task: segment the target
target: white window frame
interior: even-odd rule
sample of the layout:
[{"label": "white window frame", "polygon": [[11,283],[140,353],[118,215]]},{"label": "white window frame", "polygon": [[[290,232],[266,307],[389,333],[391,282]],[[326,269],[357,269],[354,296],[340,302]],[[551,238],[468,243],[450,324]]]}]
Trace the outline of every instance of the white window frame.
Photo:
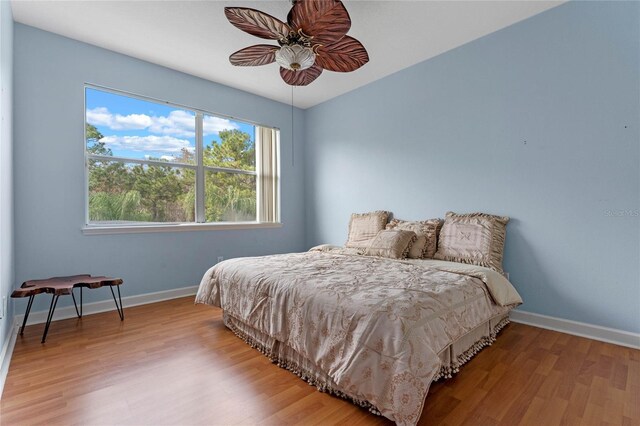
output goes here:
[{"label": "white window frame", "polygon": [[[250,229],[261,228],[282,228],[280,217],[280,194],[281,184],[278,178],[277,193],[277,205],[278,217],[277,222],[259,222],[260,208],[258,188],[260,176],[258,150],[256,145],[256,167],[255,171],[219,167],[205,166],[203,159],[204,142],[203,133],[203,119],[205,115],[239,121],[258,127],[266,127],[276,130],[276,142],[279,156],[279,129],[273,126],[259,124],[254,122],[179,104],[173,102],[169,102],[85,82],[83,89],[84,108],[83,115],[83,147],[84,153],[85,223],[82,229],[84,235],[170,232],[183,231]],[[169,106],[195,113],[196,147],[196,164],[189,164],[167,161],[144,160],[113,156],[90,154],[87,149],[86,134],[86,97],[87,89],[92,89],[140,100]],[[195,222],[176,222],[160,223],[138,222],[111,224],[91,224],[89,216],[89,160],[107,161],[181,168],[194,170],[196,174],[195,187],[196,191]],[[244,174],[256,176],[256,220],[244,222],[205,222],[205,171],[238,174]],[[280,175],[279,160],[277,174]],[[258,136],[254,135],[254,143]]]}]

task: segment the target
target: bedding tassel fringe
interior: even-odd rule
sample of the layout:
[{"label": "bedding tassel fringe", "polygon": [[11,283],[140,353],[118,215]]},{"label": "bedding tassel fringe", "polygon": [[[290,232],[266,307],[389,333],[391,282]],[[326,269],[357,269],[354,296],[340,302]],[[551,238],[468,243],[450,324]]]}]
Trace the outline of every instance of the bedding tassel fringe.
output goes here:
[{"label": "bedding tassel fringe", "polygon": [[[333,388],[315,377],[313,373],[302,368],[296,363],[282,359],[261,343],[237,328],[237,327],[229,322],[224,324],[237,336],[250,346],[260,352],[268,358],[275,364],[295,374],[312,386],[316,387],[318,391],[337,396],[369,410],[372,414],[381,415],[380,411],[368,401],[360,400]],[[498,323],[488,337],[484,337],[477,341],[467,350],[458,356],[456,360],[450,365],[442,366],[438,373],[434,376],[433,381],[434,382],[444,378],[449,379],[455,374],[459,372],[461,366],[465,364],[486,346],[490,346],[496,339],[497,334],[510,322],[508,317],[506,317]]]},{"label": "bedding tassel fringe", "polygon": [[360,400],[333,388],[315,377],[314,374],[300,367],[298,364],[282,359],[265,346],[230,323],[224,324],[238,337],[250,346],[260,352],[272,361],[271,362],[295,374],[310,385],[316,387],[318,391],[337,396],[359,406],[368,409],[372,414],[381,415],[380,411],[368,401]]},{"label": "bedding tassel fringe", "polygon": [[449,380],[452,376],[460,371],[460,367],[469,361],[486,346],[490,346],[496,339],[497,335],[504,327],[510,323],[509,317],[505,317],[496,325],[490,335],[491,336],[484,337],[477,341],[467,350],[461,354],[449,365],[443,365],[433,379],[434,382],[444,378]]}]

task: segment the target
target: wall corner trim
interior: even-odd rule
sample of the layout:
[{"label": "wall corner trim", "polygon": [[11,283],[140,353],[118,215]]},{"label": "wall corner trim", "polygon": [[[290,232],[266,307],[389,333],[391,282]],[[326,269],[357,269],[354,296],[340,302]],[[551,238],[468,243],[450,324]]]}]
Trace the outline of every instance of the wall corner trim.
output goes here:
[{"label": "wall corner trim", "polygon": [[636,349],[640,349],[640,334],[586,323],[538,314],[520,310],[513,310],[510,314],[510,319],[514,322],[551,330],[582,337],[632,348]]}]

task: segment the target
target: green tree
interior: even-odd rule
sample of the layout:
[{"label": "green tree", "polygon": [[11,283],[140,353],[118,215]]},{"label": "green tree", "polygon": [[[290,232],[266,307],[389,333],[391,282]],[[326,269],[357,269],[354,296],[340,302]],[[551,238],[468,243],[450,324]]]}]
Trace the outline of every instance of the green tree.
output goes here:
[{"label": "green tree", "polygon": [[[90,192],[104,192],[109,193],[120,192],[122,188],[128,186],[127,172],[124,164],[116,162],[103,162],[99,160],[89,159],[89,184]],[[96,127],[86,122],[87,150],[90,154],[108,156],[113,156],[112,152],[101,140],[104,136],[98,131]]]},{"label": "green tree", "polygon": [[[117,161],[105,161],[89,159],[89,213],[91,221],[131,221],[176,222],[193,221],[195,217],[195,171],[191,169],[166,166],[136,164],[130,165]],[[210,222],[225,221],[243,221],[256,219],[256,178],[252,175],[223,172],[205,171],[205,219]],[[249,134],[236,130],[220,131],[220,142],[213,141],[203,151],[203,162],[206,166],[227,168],[251,171],[255,170],[255,146]],[[96,127],[86,123],[87,151],[94,155],[113,156],[112,152],[101,140],[103,136]],[[174,161],[185,164],[195,164],[195,153],[184,148]]]},{"label": "green tree", "polygon": [[87,151],[92,154],[100,155],[113,156],[112,150],[106,147],[105,143],[100,141],[104,136],[100,133],[96,127],[86,122],[86,135]]},{"label": "green tree", "polygon": [[[256,178],[252,175],[208,171],[205,176],[205,214],[207,222],[230,221],[256,221]],[[250,134],[234,129],[219,132],[220,142],[212,141],[203,151],[203,162],[207,166],[255,171],[255,145]]]},{"label": "green tree", "polygon": [[130,173],[133,177],[133,184],[132,189],[140,193],[141,197],[141,203],[150,214],[153,222],[166,222],[183,221],[184,212],[182,208],[181,198],[187,192],[185,186],[191,186],[194,182],[189,182],[182,173],[184,169],[177,169],[167,166],[157,166],[137,165],[132,167]]},{"label": "green tree", "polygon": [[234,169],[249,170],[255,170],[255,144],[250,135],[237,129],[225,130],[219,132],[220,143],[213,141],[205,147],[203,158],[205,166],[222,167]]},{"label": "green tree", "polygon": [[[117,162],[104,162],[89,158],[89,215],[91,221],[106,221],[145,220],[144,216],[139,210],[140,194],[130,190],[129,178],[125,165]],[[87,151],[91,154],[107,156],[113,156],[112,151],[100,140],[104,137],[96,127],[86,122],[86,137]]]},{"label": "green tree", "polygon": [[97,192],[91,194],[89,199],[90,217],[92,221],[148,221],[152,218],[141,209],[141,200],[140,193],[136,191],[127,191],[129,192],[117,193]]},{"label": "green tree", "polygon": [[[185,219],[183,221],[191,222],[195,221],[195,206],[196,202],[195,183],[195,171],[191,169],[182,169],[181,173],[183,181],[186,184],[184,188],[186,191],[180,200]],[[189,164],[195,164],[195,153],[183,147],[180,154],[175,160],[177,162]]]}]

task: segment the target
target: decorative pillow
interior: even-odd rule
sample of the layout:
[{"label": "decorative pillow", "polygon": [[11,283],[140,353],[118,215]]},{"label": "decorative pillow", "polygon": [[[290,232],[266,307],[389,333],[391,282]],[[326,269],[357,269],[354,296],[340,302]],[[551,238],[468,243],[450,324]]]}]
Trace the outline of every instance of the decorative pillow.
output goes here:
[{"label": "decorative pillow", "polygon": [[438,249],[434,258],[442,260],[473,264],[491,268],[502,273],[502,264],[506,227],[510,218],[481,213],[459,214],[447,212],[444,224],[439,234]]},{"label": "decorative pillow", "polygon": [[389,213],[385,211],[375,211],[370,213],[358,214],[352,214],[350,219],[348,239],[344,247],[359,247],[364,248],[368,247],[372,240],[380,230],[384,229],[389,217]]},{"label": "decorative pillow", "polygon": [[398,259],[403,259],[407,257],[412,245],[417,238],[415,232],[404,230],[393,230],[382,230],[378,232],[364,252],[364,255],[371,256],[377,256]]},{"label": "decorative pillow", "polygon": [[437,234],[442,223],[440,219],[432,219],[424,221],[405,221],[397,219],[392,219],[385,229],[396,229],[414,231],[417,237],[416,241],[412,246],[410,251],[407,257],[416,259],[423,258],[433,258],[437,248]]}]

